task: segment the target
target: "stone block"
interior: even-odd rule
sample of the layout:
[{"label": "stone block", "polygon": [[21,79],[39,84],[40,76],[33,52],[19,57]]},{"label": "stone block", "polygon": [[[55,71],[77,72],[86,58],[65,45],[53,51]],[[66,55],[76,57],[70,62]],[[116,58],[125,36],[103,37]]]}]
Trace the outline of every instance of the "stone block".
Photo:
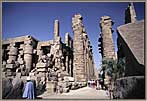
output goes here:
[{"label": "stone block", "polygon": [[6,72],[6,76],[12,76],[14,74],[11,72]]},{"label": "stone block", "polygon": [[63,88],[63,93],[68,93],[69,92],[69,88]]},{"label": "stone block", "polygon": [[9,60],[8,58],[7,63],[8,64],[14,63],[15,57],[16,56],[12,57],[14,56],[9,56]]},{"label": "stone block", "polygon": [[23,49],[22,51],[21,49],[19,52],[19,55],[23,55],[24,53]]},{"label": "stone block", "polygon": [[21,44],[19,49],[24,49],[24,44]]},{"label": "stone block", "polygon": [[14,78],[11,83],[12,83],[13,87],[12,86],[11,90],[7,95],[6,99],[21,99],[22,97],[23,81],[22,83],[22,80],[19,78]]},{"label": "stone block", "polygon": [[13,69],[14,68],[14,64],[6,64],[6,68]]},{"label": "stone block", "polygon": [[2,72],[2,78],[5,78],[5,72]]},{"label": "stone block", "polygon": [[46,67],[47,64],[45,63],[37,63],[36,67],[38,68],[42,67]]},{"label": "stone block", "polygon": [[17,55],[17,50],[11,50],[7,53],[10,55]]},{"label": "stone block", "polygon": [[46,68],[39,68],[38,67],[37,72],[45,72],[46,70]]},{"label": "stone block", "polygon": [[13,86],[11,80],[6,78],[4,78],[6,79],[2,78],[2,97],[3,99],[7,98],[7,97],[9,93],[9,91],[10,93]]},{"label": "stone block", "polygon": [[10,45],[9,47],[8,45],[6,50],[10,50]]},{"label": "stone block", "polygon": [[40,71],[38,75],[37,73],[37,77],[45,77],[47,75],[45,73],[41,72]]},{"label": "stone block", "polygon": [[24,61],[22,59],[18,59],[18,61],[20,65],[24,64]]},{"label": "stone block", "polygon": [[33,72],[34,73],[30,72],[29,75],[30,76],[35,76],[35,73]]},{"label": "stone block", "polygon": [[53,82],[47,82],[46,84],[46,88],[48,93],[54,93],[55,85]]},{"label": "stone block", "polygon": [[21,77],[21,73],[16,73],[16,78],[20,79],[19,78]]},{"label": "stone block", "polygon": [[24,52],[24,54],[32,54],[33,53],[33,49],[30,45],[30,47],[25,47]]},{"label": "stone block", "polygon": [[116,81],[114,84],[113,95],[115,99],[119,99],[117,98],[124,99],[145,99],[145,80],[144,76],[129,76],[131,77],[126,77],[118,79]]},{"label": "stone block", "polygon": [[62,82],[62,86],[63,88],[67,88],[68,86],[68,84],[66,82]]},{"label": "stone block", "polygon": [[72,84],[71,89],[74,90],[79,88],[78,85],[78,83],[74,82],[72,82]]},{"label": "stone block", "polygon": [[8,64],[12,63],[12,60],[8,59],[7,61],[7,65]]}]

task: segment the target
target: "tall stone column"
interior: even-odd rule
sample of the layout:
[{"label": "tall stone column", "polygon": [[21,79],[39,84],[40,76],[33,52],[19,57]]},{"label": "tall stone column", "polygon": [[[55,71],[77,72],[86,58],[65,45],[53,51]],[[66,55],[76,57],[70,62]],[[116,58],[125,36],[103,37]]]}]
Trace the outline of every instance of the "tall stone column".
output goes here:
[{"label": "tall stone column", "polygon": [[133,23],[137,21],[136,16],[136,14],[133,3],[130,3],[128,7],[125,11],[125,24],[129,23]]},{"label": "tall stone column", "polygon": [[87,69],[87,41],[88,39],[87,34],[85,28],[83,28],[83,37],[84,51],[84,57],[85,65],[84,63],[85,67],[85,74],[86,80],[88,80]]},{"label": "tall stone column", "polygon": [[59,21],[57,20],[55,20],[54,25],[54,37],[56,40],[56,37],[59,37]]},{"label": "tall stone column", "polygon": [[28,72],[30,72],[32,68],[31,69],[32,65],[32,58],[33,50],[32,41],[30,38],[29,40],[24,42],[25,45],[24,50],[24,59],[27,71]]},{"label": "tall stone column", "polygon": [[72,27],[74,35],[73,43],[74,53],[73,51],[74,57],[73,63],[74,75],[73,73],[75,80],[76,81],[80,82],[84,82],[86,81],[85,72],[85,66],[84,55],[84,51],[83,36],[83,32],[82,34],[83,30],[82,17],[80,14],[77,14],[73,16],[72,21]]},{"label": "tall stone column", "polygon": [[[115,53],[113,40],[112,35],[113,31],[112,28],[113,22],[109,16],[105,16],[101,17],[100,25],[101,31],[101,35],[100,33],[101,37],[99,38],[99,42],[101,42],[101,44],[99,44],[101,52],[100,53],[102,54],[102,58],[110,59],[114,59],[112,60],[116,59],[116,57]],[[104,83],[107,85],[109,82],[110,81],[107,77],[107,75],[104,69],[103,68],[105,76],[103,79],[104,79]]]},{"label": "tall stone column", "polygon": [[101,40],[100,40],[102,47],[101,45],[102,57],[115,59],[115,53],[113,40],[112,35],[113,30],[112,29],[113,22],[109,16],[105,16],[101,17],[100,25],[101,31]]},{"label": "tall stone column", "polygon": [[93,59],[93,57],[92,46],[90,46],[90,59],[89,57],[90,61],[90,78],[93,79],[94,79],[94,67],[93,62],[94,64]]},{"label": "tall stone column", "polygon": [[[69,55],[70,51],[69,50],[66,54],[66,62],[65,60],[66,64],[65,62],[66,68],[66,72],[69,73]],[[66,33],[65,38],[65,42],[66,46],[70,47],[68,46],[70,46],[69,42],[70,44],[69,40],[70,42],[69,37],[69,33]]]}]

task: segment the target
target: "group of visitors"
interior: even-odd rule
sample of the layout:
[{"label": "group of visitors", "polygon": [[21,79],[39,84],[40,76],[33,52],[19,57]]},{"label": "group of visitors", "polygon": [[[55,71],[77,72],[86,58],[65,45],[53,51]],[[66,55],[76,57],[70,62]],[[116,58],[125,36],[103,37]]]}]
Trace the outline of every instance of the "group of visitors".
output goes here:
[{"label": "group of visitors", "polygon": [[97,87],[95,86],[97,85],[95,80],[88,80],[88,86],[93,88]]},{"label": "group of visitors", "polygon": [[106,85],[105,85],[103,80],[101,79],[97,79],[99,80],[88,80],[88,84],[87,82],[88,86],[88,87],[95,88],[98,90],[102,89],[105,90],[107,89]]}]

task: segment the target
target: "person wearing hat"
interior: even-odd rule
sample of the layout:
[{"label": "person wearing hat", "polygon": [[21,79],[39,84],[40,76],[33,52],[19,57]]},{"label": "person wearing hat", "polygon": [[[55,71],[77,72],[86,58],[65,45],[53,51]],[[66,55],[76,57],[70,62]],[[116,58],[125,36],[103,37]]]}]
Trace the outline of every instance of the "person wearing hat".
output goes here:
[{"label": "person wearing hat", "polygon": [[26,99],[35,99],[34,85],[32,81],[31,80],[30,76],[28,76],[27,79],[27,83],[25,84],[24,93],[23,91],[23,96],[22,97]]}]

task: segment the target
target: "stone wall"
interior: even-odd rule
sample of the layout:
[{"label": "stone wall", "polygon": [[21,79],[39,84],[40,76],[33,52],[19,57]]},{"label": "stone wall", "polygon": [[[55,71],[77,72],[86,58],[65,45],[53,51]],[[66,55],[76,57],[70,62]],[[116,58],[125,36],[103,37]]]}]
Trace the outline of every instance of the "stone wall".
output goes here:
[{"label": "stone wall", "polygon": [[32,61],[32,57],[34,54],[34,50],[36,47],[38,41],[33,38],[30,36],[23,36],[23,38],[19,37],[6,40],[7,41],[3,40],[2,50],[3,48],[3,58],[2,56],[3,62],[3,71],[6,77],[7,76],[12,76],[16,75],[17,72],[21,72],[23,76],[24,75],[28,75],[31,70],[31,69],[36,68],[33,65]]},{"label": "stone wall", "polygon": [[145,97],[145,80],[144,76],[128,76],[130,77],[126,77],[118,79],[117,79],[114,85],[113,97],[116,99],[144,99]]}]

